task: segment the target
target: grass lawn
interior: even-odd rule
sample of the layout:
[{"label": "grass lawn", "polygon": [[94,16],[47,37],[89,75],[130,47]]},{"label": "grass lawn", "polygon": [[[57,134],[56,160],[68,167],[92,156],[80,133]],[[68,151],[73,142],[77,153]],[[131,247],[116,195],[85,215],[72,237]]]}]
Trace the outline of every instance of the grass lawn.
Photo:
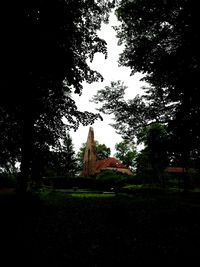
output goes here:
[{"label": "grass lawn", "polygon": [[7,267],[12,260],[16,263],[24,263],[28,266],[140,266],[170,266],[174,264],[185,264],[191,267],[198,258],[200,247],[200,193],[195,193],[187,195],[179,194],[147,195],[149,194],[122,195],[90,193],[72,193],[48,191],[41,192],[37,197],[18,198],[15,194],[0,195],[1,223],[0,233],[3,246],[2,256],[7,260]]}]

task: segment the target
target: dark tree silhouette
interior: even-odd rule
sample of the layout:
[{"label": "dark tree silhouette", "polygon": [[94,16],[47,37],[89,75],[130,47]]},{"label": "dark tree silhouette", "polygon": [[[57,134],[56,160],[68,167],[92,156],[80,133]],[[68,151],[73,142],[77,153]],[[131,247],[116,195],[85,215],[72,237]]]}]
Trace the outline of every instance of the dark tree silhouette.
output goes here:
[{"label": "dark tree silhouette", "polygon": [[77,162],[76,155],[72,141],[72,139],[68,132],[65,138],[64,137],[63,143],[61,149],[60,153],[59,151],[60,157],[60,161],[59,159],[60,167],[60,174],[64,176],[70,177],[74,177],[76,175],[77,171]]},{"label": "dark tree silhouette", "polygon": [[63,0],[31,0],[29,1],[4,1],[1,7],[1,88],[0,95],[1,129],[5,120],[9,117],[12,122],[7,125],[2,134],[17,132],[15,140],[18,140],[18,152],[20,153],[21,171],[19,182],[19,187],[21,191],[26,191],[27,185],[27,179],[31,174],[31,164],[36,146],[55,145],[64,132],[63,129],[64,124],[61,118],[66,117],[68,122],[67,127],[77,128],[79,123],[86,124],[94,122],[99,116],[88,112],[82,112],[78,111],[75,103],[69,94],[74,91],[80,94],[82,89],[82,81],[86,81],[90,83],[102,79],[101,75],[95,71],[90,69],[87,63],[88,59],[92,60],[95,53],[100,52],[106,54],[106,42],[97,36],[97,30],[100,29],[101,21],[108,21],[108,13],[112,5],[112,1],[95,1],[71,0],[67,1]]},{"label": "dark tree silhouette", "polygon": [[143,130],[138,137],[138,143],[143,142],[145,146],[143,153],[147,158],[147,162],[149,162],[151,166],[152,170],[153,169],[158,182],[160,182],[164,187],[165,183],[164,175],[164,169],[168,166],[169,162],[168,151],[167,147],[168,141],[168,134],[165,127],[162,125],[158,123],[152,123],[152,124],[144,128]]},{"label": "dark tree silhouette", "polygon": [[[46,177],[51,176],[57,176],[74,177],[77,173],[77,162],[76,155],[72,141],[72,139],[68,132],[67,134],[66,132],[64,139],[60,141],[60,146],[59,148],[55,148],[50,151],[48,150],[43,152],[42,155],[43,160],[42,163],[42,176]],[[39,175],[35,176],[39,178]]]},{"label": "dark tree silhouette", "polygon": [[175,108],[175,112],[169,125],[169,130],[171,130],[174,136],[174,148],[176,152],[182,154],[182,162],[186,167],[191,154],[196,154],[195,151],[199,150],[199,124],[200,120],[199,97],[200,54],[199,52],[200,40],[200,34],[198,29],[199,17],[197,2],[189,0],[184,1],[180,0],[174,1],[169,0],[159,1],[149,0],[151,1],[139,0],[129,1],[121,0],[116,11],[118,18],[122,23],[117,30],[120,43],[124,44],[125,48],[120,58],[120,64],[124,66],[129,66],[132,70],[132,74],[136,72],[141,72],[145,74],[144,80],[148,82],[152,85],[155,96],[153,100],[156,104],[159,100],[158,96],[165,93],[166,99],[169,103],[176,103]]}]

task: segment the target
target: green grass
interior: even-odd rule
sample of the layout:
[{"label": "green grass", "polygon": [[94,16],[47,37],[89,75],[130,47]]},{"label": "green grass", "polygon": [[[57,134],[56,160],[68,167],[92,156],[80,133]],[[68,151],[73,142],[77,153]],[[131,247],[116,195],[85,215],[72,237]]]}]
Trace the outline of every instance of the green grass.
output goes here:
[{"label": "green grass", "polygon": [[116,196],[112,193],[73,193],[69,195],[71,196],[69,197],[82,198],[108,198]]},{"label": "green grass", "polygon": [[76,190],[75,192],[72,190],[49,190],[47,189],[40,192],[39,191],[39,196],[41,200],[45,201],[47,203],[55,205],[61,205],[61,207],[63,203],[63,199],[79,198],[81,199],[92,198],[96,198],[100,199],[102,198],[106,199],[107,198],[111,198],[115,197],[115,193],[109,192],[91,192],[93,191],[84,192],[84,190]]}]

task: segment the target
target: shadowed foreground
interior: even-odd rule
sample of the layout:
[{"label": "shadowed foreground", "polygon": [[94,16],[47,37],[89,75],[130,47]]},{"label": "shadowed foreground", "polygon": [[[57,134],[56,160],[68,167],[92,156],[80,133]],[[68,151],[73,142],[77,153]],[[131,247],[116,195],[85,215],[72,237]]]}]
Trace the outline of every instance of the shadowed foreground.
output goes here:
[{"label": "shadowed foreground", "polygon": [[91,266],[135,266],[155,264],[160,266],[184,263],[190,265],[197,259],[200,247],[200,200],[199,195],[181,196],[174,195],[154,196],[147,195],[125,196],[99,196],[89,197],[71,196],[65,193],[56,192],[42,193],[40,200],[36,197],[28,197],[21,199],[14,194],[6,195],[0,195],[1,221],[0,235],[3,246],[2,261],[5,257],[7,265],[11,262],[37,266],[81,266],[85,265]]}]

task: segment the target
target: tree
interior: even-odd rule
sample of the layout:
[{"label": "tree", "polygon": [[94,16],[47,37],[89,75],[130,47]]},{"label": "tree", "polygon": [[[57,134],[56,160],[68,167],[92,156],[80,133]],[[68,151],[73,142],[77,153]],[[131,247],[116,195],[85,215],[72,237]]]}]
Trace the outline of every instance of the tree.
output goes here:
[{"label": "tree", "polygon": [[[16,165],[18,161],[19,163],[20,157],[20,155],[18,147],[19,142],[18,133],[19,129],[20,128],[16,127],[15,123],[12,118],[7,116],[4,112],[0,112],[0,148],[1,146],[0,155],[0,169],[4,172],[11,174],[12,174],[17,171],[16,170]],[[12,129],[11,125],[13,125]]]},{"label": "tree", "polygon": [[[164,186],[165,182],[163,173],[165,168],[168,166],[169,162],[167,144],[168,146],[168,135],[166,130],[164,126],[160,124],[156,123],[154,123],[143,129],[143,130],[138,137],[138,143],[139,143],[143,142],[145,146],[144,150],[143,150],[139,157],[140,163],[145,157],[146,159],[146,166],[152,168],[156,177],[158,182],[161,182]],[[141,156],[142,153],[143,156]]]},{"label": "tree", "polygon": [[143,88],[147,93],[139,97],[138,95],[132,99],[125,100],[125,91],[127,87],[120,81],[116,82],[111,82],[111,86],[107,86],[103,89],[99,90],[92,100],[95,104],[101,104],[101,106],[97,108],[98,111],[104,114],[114,115],[114,123],[111,124],[118,133],[124,138],[122,139],[129,140],[131,143],[143,129],[145,127],[149,125],[154,122],[165,123],[170,120],[173,116],[174,112],[174,105],[172,104],[169,105],[166,100],[164,94],[160,94],[159,101],[155,102],[151,93],[153,88]]},{"label": "tree", "polygon": [[[104,144],[100,144],[99,142],[95,140],[96,153],[96,157],[98,161],[99,160],[105,159],[109,157],[111,152],[109,148]],[[80,148],[77,154],[77,157],[79,168],[81,171],[83,167],[83,161],[86,147],[86,143],[83,143]]]},{"label": "tree", "polygon": [[131,67],[133,75],[136,72],[142,72],[145,76],[143,79],[149,83],[153,89],[150,93],[154,93],[153,101],[158,103],[158,95],[165,93],[167,103],[175,103],[172,117],[168,124],[169,128],[174,137],[174,148],[177,153],[181,153],[183,166],[187,167],[191,153],[194,154],[197,149],[199,150],[199,142],[200,138],[198,129],[199,125],[200,112],[199,105],[199,93],[200,55],[199,51],[200,39],[198,27],[199,15],[197,2],[189,0],[183,1],[182,0],[172,1],[168,0],[164,1],[156,1],[152,0],[148,1],[134,0],[135,1],[123,0],[119,1],[116,13],[121,24],[117,29],[120,44],[124,44],[125,48],[120,57],[120,65]]},{"label": "tree", "polygon": [[133,144],[125,140],[121,142],[116,144],[115,146],[116,152],[115,154],[116,158],[120,159],[128,168],[133,169],[135,168],[135,159],[136,161],[137,152]]},{"label": "tree", "polygon": [[[64,140],[63,139],[60,145],[60,148],[58,149],[55,148],[50,151],[47,151],[45,159],[45,162],[42,164],[43,168],[43,176],[60,176],[73,177],[76,175],[77,171],[77,162],[74,147],[72,141],[72,139],[69,133],[66,133]],[[45,156],[45,153],[41,154]]]},{"label": "tree", "polygon": [[61,174],[69,177],[74,177],[77,171],[77,164],[76,155],[72,141],[72,139],[69,134],[70,133],[67,133],[63,143],[63,145],[61,149],[62,160],[60,160],[61,166]]},{"label": "tree", "polygon": [[[166,99],[165,93],[157,93],[157,103],[154,100],[153,88],[144,88],[146,94],[131,99],[125,100],[125,94],[126,86],[120,81],[116,82],[111,82],[111,86],[107,86],[103,89],[99,90],[92,100],[97,104],[102,104],[97,110],[105,114],[110,114],[114,115],[114,123],[111,125],[116,129],[117,133],[121,134],[124,141],[119,147],[122,152],[125,144],[132,143],[136,139],[138,143],[144,143],[145,147],[144,154],[144,158],[142,155],[142,162],[145,157],[153,169],[154,169],[157,180],[162,181],[162,172],[169,156],[167,152],[171,150],[168,147],[169,143],[167,123],[173,119],[175,107],[173,103],[169,104]],[[120,159],[123,161],[123,152]]]},{"label": "tree", "polygon": [[100,160],[105,159],[109,157],[111,152],[109,146],[108,148],[105,144],[101,144],[97,141],[95,142],[96,146],[97,160]]},{"label": "tree", "polygon": [[137,156],[136,161],[136,173],[138,178],[141,184],[142,183],[153,183],[158,182],[158,180],[156,176],[155,177],[155,173],[153,170],[150,160],[150,154],[148,148],[145,147],[145,148],[140,151]]},{"label": "tree", "polygon": [[72,127],[76,129],[81,122],[83,125],[92,124],[100,115],[87,112],[82,112],[78,111],[75,103],[69,95],[73,92],[81,94],[82,86],[82,81],[86,81],[90,83],[102,79],[101,75],[89,67],[87,61],[88,59],[92,60],[95,53],[100,52],[106,54],[106,42],[98,37],[97,32],[101,25],[102,21],[106,22],[108,19],[108,14],[113,5],[111,1],[101,2],[95,1],[71,0],[67,1],[63,0],[31,0],[29,1],[23,1],[19,3],[15,1],[4,2],[2,5],[1,25],[3,25],[1,33],[1,70],[0,117],[4,119],[0,123],[4,123],[5,118],[12,118],[13,124],[10,123],[5,131],[12,133],[19,129],[17,138],[18,142],[17,149],[20,154],[21,174],[19,181],[19,187],[21,191],[25,191],[27,186],[27,178],[32,174],[32,168],[31,163],[34,156],[35,147],[50,146],[55,146],[59,143],[58,139],[63,137],[65,126],[62,119],[66,116],[67,122],[67,127]]}]

